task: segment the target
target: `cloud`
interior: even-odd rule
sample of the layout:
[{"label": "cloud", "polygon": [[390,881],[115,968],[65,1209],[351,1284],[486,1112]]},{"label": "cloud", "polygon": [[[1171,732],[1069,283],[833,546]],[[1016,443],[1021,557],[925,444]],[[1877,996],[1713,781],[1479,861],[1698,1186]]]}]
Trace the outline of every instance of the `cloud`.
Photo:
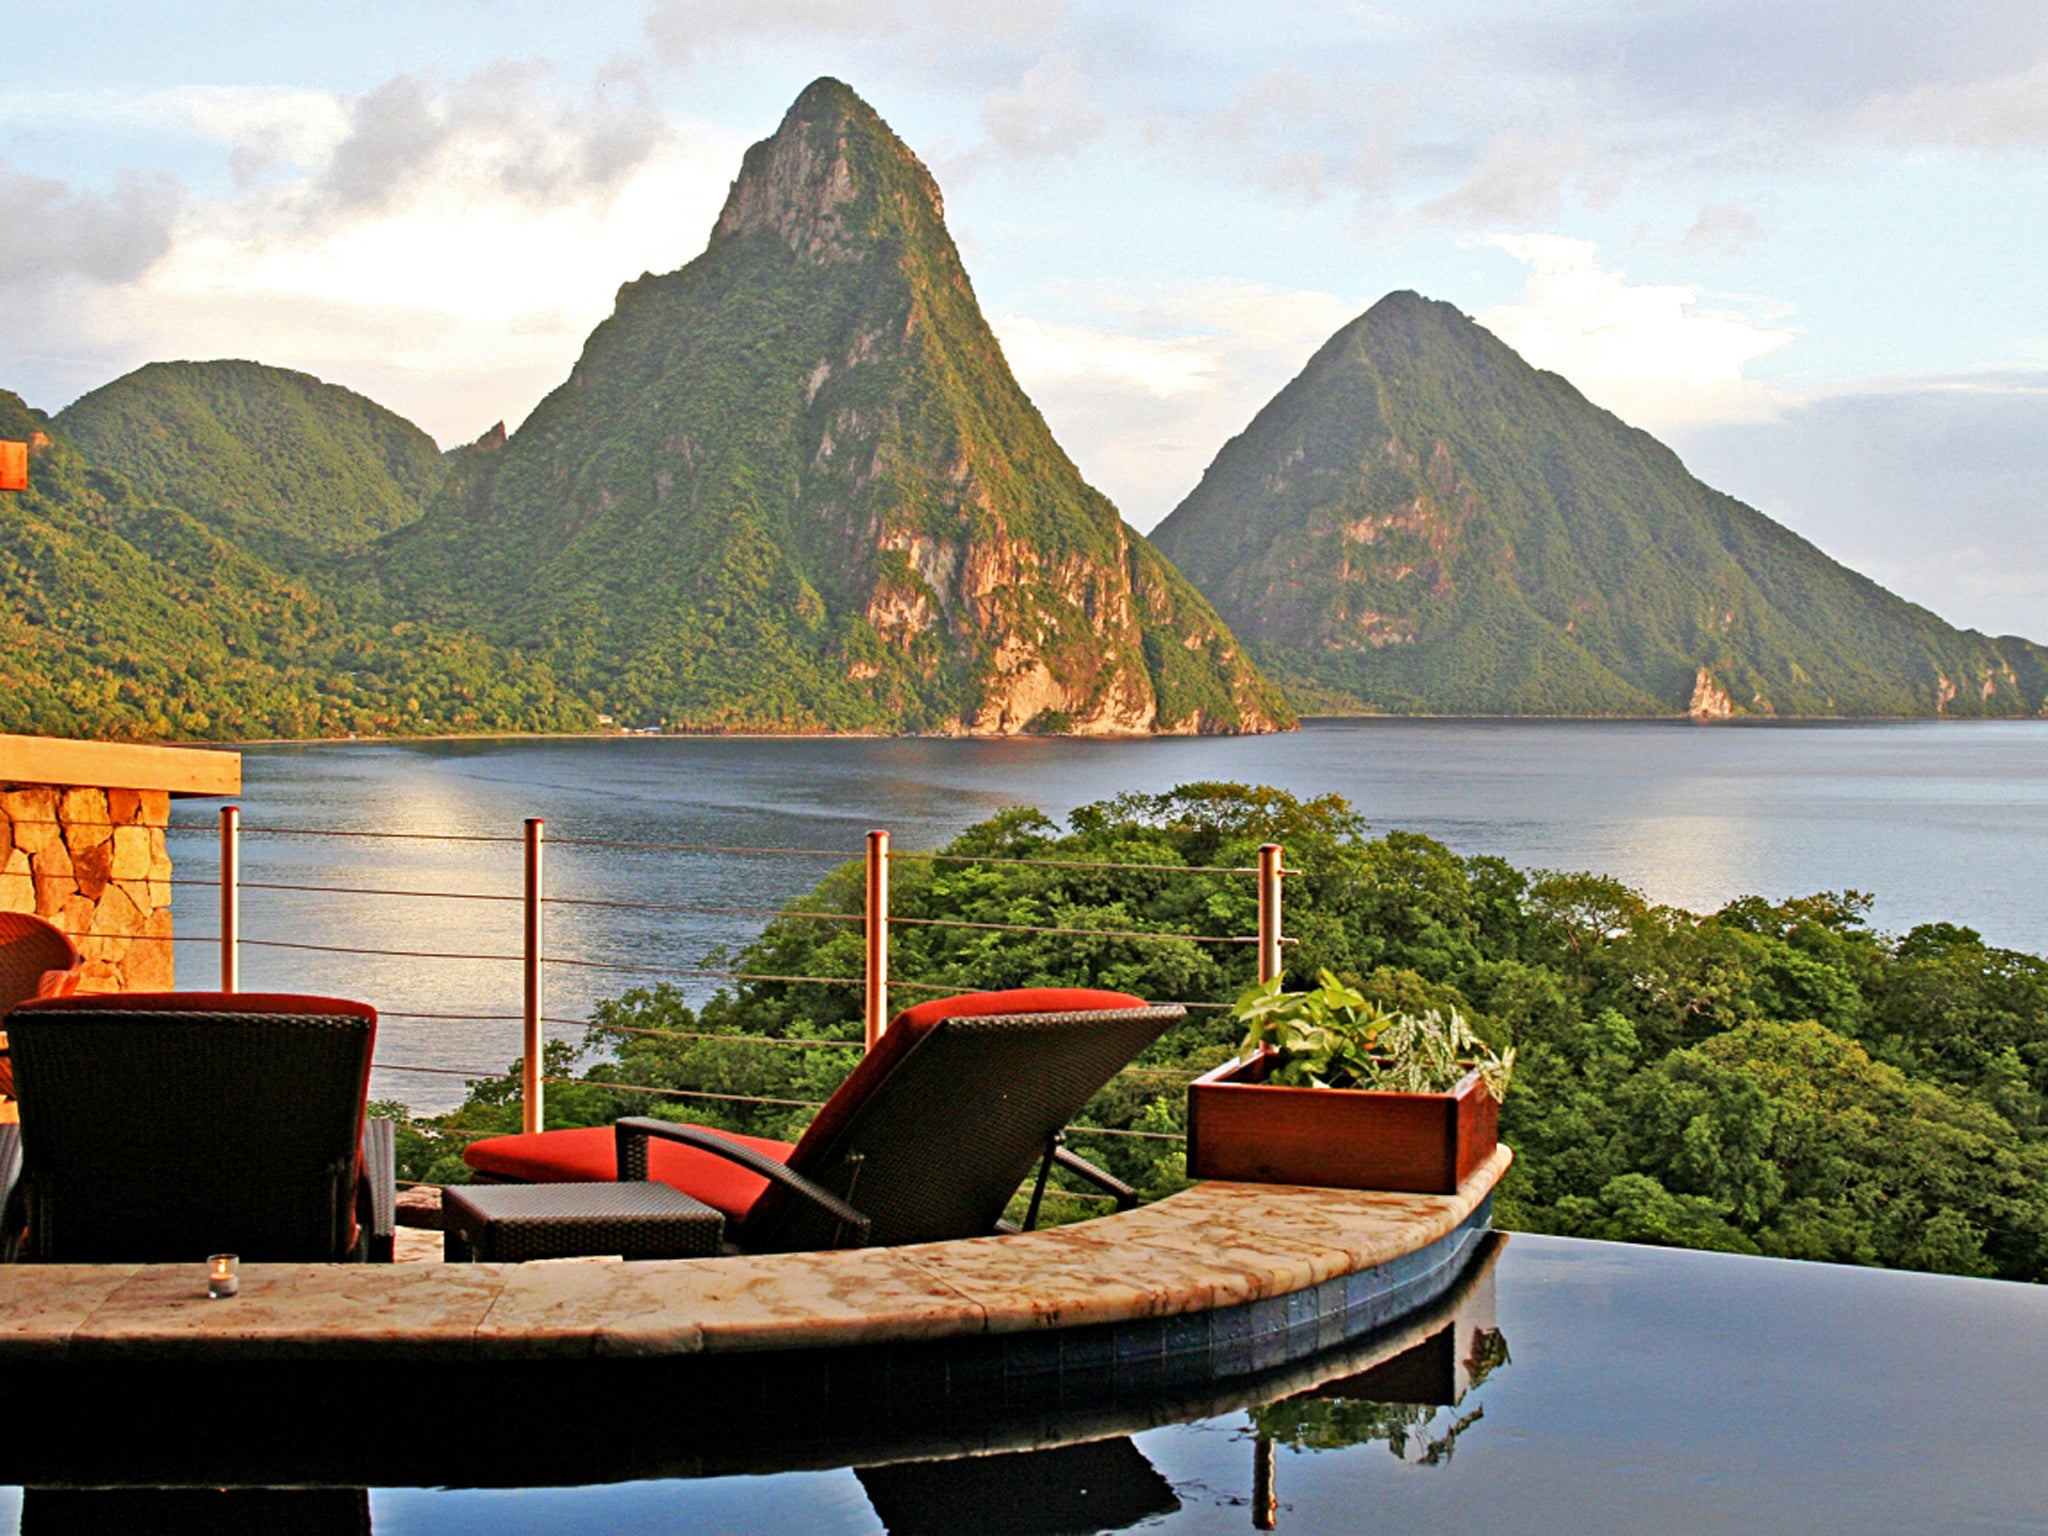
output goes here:
[{"label": "cloud", "polygon": [[1314,72],[1290,61],[1265,70],[1237,90],[1226,105],[1203,119],[1199,132],[1200,153],[1208,162],[1223,158],[1247,165],[1263,190],[1312,203],[1336,190],[1351,189],[1369,204],[1389,191],[1400,157],[1402,135],[1411,125],[1416,83],[1363,77],[1348,71]]},{"label": "cloud", "polygon": [[662,119],[639,72],[629,62],[610,65],[581,91],[564,88],[545,65],[501,62],[452,81],[430,72],[400,75],[354,97],[301,91],[195,90],[150,93],[106,108],[124,120],[157,123],[216,147],[232,174],[214,193],[180,193],[175,183],[134,181],[102,195],[0,170],[0,197],[30,216],[0,223],[0,340],[12,362],[9,384],[52,406],[152,357],[253,356],[363,389],[444,440],[465,440],[500,416],[516,421],[566,370],[586,335],[608,312],[618,284],[644,270],[673,270],[701,249],[743,145],[734,134]]},{"label": "cloud", "polygon": [[1145,291],[1097,291],[1063,295],[1070,306],[1093,314],[1094,323],[1044,321],[1011,313],[992,322],[1013,371],[1087,478],[1112,498],[1135,526],[1149,529],[1192,489],[1221,445],[1247,422],[1361,306],[1326,293],[1243,283],[1209,283]]},{"label": "cloud", "polygon": [[1589,90],[1664,112],[1683,112],[1720,122],[1762,111],[1810,119],[1844,117],[1880,97],[1934,85],[1957,85],[2004,76],[2017,61],[2036,62],[2048,51],[2048,10],[2033,0],[1946,0],[1936,13],[1919,0],[1671,0],[1667,3],[1541,13],[1541,19],[1475,31],[1475,41],[1504,63],[1548,64]]},{"label": "cloud", "polygon": [[1741,256],[1766,239],[1764,229],[1755,217],[1741,209],[1727,204],[1714,204],[1703,208],[1693,222],[1675,243],[1675,249],[1680,255],[1708,254],[1731,259]]},{"label": "cloud", "polygon": [[667,131],[642,77],[634,68],[619,68],[579,102],[546,90],[550,69],[546,64],[499,61],[460,81],[444,82],[428,74],[401,74],[349,102],[346,131],[306,190],[324,211],[347,214],[384,211],[429,184],[444,192],[457,187],[546,208],[573,198],[604,200],[652,153]]},{"label": "cloud", "polygon": [[68,184],[21,171],[0,159],[0,207],[7,208],[7,217],[0,221],[0,285],[14,290],[73,279],[102,284],[128,282],[144,274],[161,260],[170,248],[172,224],[184,195],[178,183],[167,177],[125,176],[110,193],[77,190]]},{"label": "cloud", "polygon": [[1533,140],[1511,130],[1495,137],[1476,166],[1456,189],[1421,206],[1419,216],[1427,223],[1460,226],[1487,224],[1533,225],[1554,222],[1561,211],[1565,188],[1573,179],[1584,177],[1595,161],[1590,147],[1575,133]]},{"label": "cloud", "polygon": [[8,213],[0,222],[0,355],[7,357],[10,376],[0,383],[43,402],[53,393],[63,399],[105,379],[106,353],[81,331],[80,315],[108,291],[131,285],[158,269],[172,250],[175,224],[186,195],[179,183],[167,177],[125,176],[108,192],[76,189],[67,183],[31,174],[0,160],[0,204]]},{"label": "cloud", "polygon": [[1147,338],[1069,324],[1044,324],[1026,317],[1006,316],[993,324],[1013,372],[1034,389],[1084,384],[1137,392],[1158,399],[1173,399],[1212,388],[1218,377],[1218,346],[1209,336]]},{"label": "cloud", "polygon": [[1768,419],[1681,427],[1671,437],[1694,473],[1792,527],[1836,558],[1960,625],[2048,640],[2048,464],[2039,447],[2048,437],[2048,372],[2011,370],[1970,375],[1879,381],[1787,400]]},{"label": "cloud", "polygon": [[723,50],[748,41],[811,38],[891,38],[900,35],[907,24],[906,7],[897,0],[663,0],[649,12],[644,29],[659,55],[672,62],[689,62],[702,52]]},{"label": "cloud", "polygon": [[1041,40],[1057,30],[1066,17],[1066,0],[1010,0],[998,5],[980,0],[660,0],[649,12],[644,28],[659,57],[670,63],[687,64],[706,54],[732,53],[753,45],[794,42],[813,48],[818,40],[909,41],[921,49],[975,45],[1009,46]]},{"label": "cloud", "polygon": [[1744,375],[1749,364],[1795,340],[1795,331],[1759,325],[1737,312],[1702,305],[1700,289],[1685,284],[1630,284],[1622,272],[1601,268],[1593,243],[1557,235],[1495,235],[1486,240],[1531,268],[1521,298],[1488,308],[1475,317],[1535,366],[1561,373],[1591,399],[1638,426],[1654,430],[1680,422],[1752,417],[1776,410],[1779,396]]},{"label": "cloud", "polygon": [[981,120],[992,144],[1000,153],[1017,158],[1047,158],[1073,155],[1100,135],[1104,121],[1089,99],[1088,83],[1072,53],[1059,52],[1047,55],[1025,71],[1016,90],[991,96],[981,107]]},{"label": "cloud", "polygon": [[1930,84],[1876,97],[1857,115],[1856,126],[1876,138],[1901,147],[1940,146],[1984,150],[2037,150],[2048,146],[2048,62],[2027,69],[1978,80]]}]

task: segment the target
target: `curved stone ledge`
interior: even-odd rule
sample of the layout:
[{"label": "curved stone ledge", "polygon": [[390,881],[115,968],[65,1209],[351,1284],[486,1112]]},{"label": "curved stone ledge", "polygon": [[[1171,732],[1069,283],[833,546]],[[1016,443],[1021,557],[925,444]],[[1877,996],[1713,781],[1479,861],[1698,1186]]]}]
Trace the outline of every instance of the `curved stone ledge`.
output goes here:
[{"label": "curved stone ledge", "polygon": [[230,1303],[206,1301],[200,1266],[13,1266],[0,1270],[0,1362],[540,1362],[608,1357],[669,1358],[753,1351],[819,1351],[919,1341],[1017,1336],[1012,1373],[1046,1359],[1054,1370],[1087,1368],[1081,1350],[1163,1363],[1197,1357],[1214,1377],[1263,1370],[1383,1326],[1453,1284],[1470,1242],[1487,1227],[1492,1189],[1512,1159],[1503,1147],[1453,1197],[1209,1182],[1130,1213],[1024,1235],[894,1248],[702,1260],[386,1266],[245,1265],[242,1294]]}]

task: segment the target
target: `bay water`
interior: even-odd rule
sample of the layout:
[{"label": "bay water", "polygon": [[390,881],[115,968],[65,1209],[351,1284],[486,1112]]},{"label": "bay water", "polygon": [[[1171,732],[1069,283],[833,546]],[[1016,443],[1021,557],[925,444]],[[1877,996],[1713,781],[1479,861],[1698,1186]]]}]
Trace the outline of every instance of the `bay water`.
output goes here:
[{"label": "bay water", "polygon": [[[747,943],[771,912],[860,850],[869,828],[889,829],[898,852],[930,849],[1005,806],[1034,805],[1058,819],[1077,805],[1209,779],[1274,786],[1302,796],[1342,794],[1381,832],[1402,827],[1527,867],[1611,873],[1659,901],[1707,911],[1742,893],[1777,897],[1848,888],[1874,895],[1873,923],[1893,932],[1930,920],[1968,924],[1995,944],[2048,952],[2048,723],[1908,722],[1700,727],[1666,722],[1316,721],[1285,736],[1124,741],[682,737],[545,738],[263,746],[244,749],[241,985],[357,996],[385,1010],[376,1093],[434,1111],[460,1100],[463,1073],[501,1072],[519,1051],[520,966],[519,955],[522,820],[546,819],[548,895],[572,902],[547,908],[547,954],[547,985],[554,1034],[570,1040],[593,1000],[666,978],[701,999],[717,982],[687,973]],[[214,807],[193,800],[175,806],[180,985],[211,986],[217,974]],[[718,910],[647,911],[603,902]],[[365,895],[267,887],[345,887]]]}]

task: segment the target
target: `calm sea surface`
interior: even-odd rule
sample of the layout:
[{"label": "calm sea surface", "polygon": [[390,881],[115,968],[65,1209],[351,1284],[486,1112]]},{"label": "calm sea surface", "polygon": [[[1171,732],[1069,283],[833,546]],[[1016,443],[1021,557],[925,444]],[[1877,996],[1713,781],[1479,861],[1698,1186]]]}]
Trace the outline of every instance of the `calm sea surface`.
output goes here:
[{"label": "calm sea surface", "polygon": [[[457,1442],[446,1457],[448,1487],[373,1487],[366,1499],[376,1536],[784,1536],[932,1536],[970,1531],[1042,1536],[1134,1529],[1176,1536],[1253,1533],[1262,1431],[1271,1437],[1273,1528],[1289,1536],[1356,1536],[1359,1532],[1515,1536],[1693,1533],[1708,1536],[1806,1536],[2048,1531],[2041,1449],[2048,1440],[2048,1287],[1516,1235],[1457,1305],[1456,1318],[1491,1330],[1490,1371],[1468,1388],[1426,1375],[1359,1375],[1341,1356],[1308,1368],[1309,1394],[1262,1418],[1239,1409],[1177,1421],[1133,1407],[1126,1425],[1076,1426],[1070,1410],[1046,1410],[1030,1431],[1045,1452],[903,1462],[876,1445],[872,1465],[775,1471],[775,1446],[758,1447],[764,1474],[613,1482],[595,1461],[585,1487],[462,1487],[476,1460]],[[189,1508],[92,1509],[108,1496],[0,1486],[0,1532],[198,1530]],[[228,1531],[349,1530],[321,1509],[349,1493],[316,1488],[257,1513],[219,1495],[208,1524]],[[667,1424],[655,1403],[629,1411],[630,1433],[659,1445]],[[286,1449],[267,1481],[285,1488],[303,1480]],[[123,1478],[120,1435],[107,1438],[107,1481]],[[1254,1400],[1300,1391],[1299,1380],[1253,1394]],[[226,1413],[223,1433],[259,1432]],[[39,1482],[16,1458],[13,1477]],[[596,1412],[579,1396],[564,1411]]]},{"label": "calm sea surface", "polygon": [[[329,948],[245,948],[242,985],[342,993],[396,1014],[517,1015],[520,968],[503,960],[418,957],[518,954],[519,903],[450,900],[431,892],[518,895],[522,818],[548,820],[547,890],[556,897],[743,909],[732,915],[567,905],[548,909],[547,953],[586,965],[549,965],[548,1013],[575,1021],[592,1001],[746,943],[767,910],[810,888],[834,861],[821,855],[713,854],[570,845],[628,842],[806,849],[853,857],[869,827],[889,828],[898,851],[930,848],[1005,805],[1035,804],[1053,815],[1127,791],[1160,791],[1195,780],[1233,780],[1348,798],[1378,830],[1405,828],[1531,867],[1597,870],[1624,878],[1657,900],[1707,910],[1741,893],[1778,897],[1848,887],[1876,895],[1875,922],[1894,931],[1931,919],[1968,923],[1996,943],[2048,953],[2048,725],[2020,722],[1700,728],[1683,724],[1341,721],[1278,737],[1127,742],[663,738],[320,745],[246,750],[243,930],[246,940]],[[437,1072],[382,1072],[375,1091],[429,1110],[460,1099],[460,1071],[500,1071],[519,1050],[515,1019],[387,1018],[379,1056]],[[182,985],[209,985],[217,973],[212,892],[182,885],[176,895]],[[216,877],[210,805],[180,802],[174,848],[181,880]],[[266,884],[343,886],[404,894],[342,895],[257,888]],[[389,832],[504,838],[504,842],[388,840]],[[672,976],[697,996],[712,983]]]}]

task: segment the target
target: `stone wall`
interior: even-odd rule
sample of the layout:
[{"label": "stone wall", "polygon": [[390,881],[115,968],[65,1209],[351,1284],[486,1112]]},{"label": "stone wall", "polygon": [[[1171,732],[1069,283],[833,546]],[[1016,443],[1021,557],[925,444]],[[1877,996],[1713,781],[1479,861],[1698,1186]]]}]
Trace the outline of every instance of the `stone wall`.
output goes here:
[{"label": "stone wall", "polygon": [[0,911],[33,912],[67,932],[85,960],[82,991],[167,990],[174,986],[170,860],[165,840],[170,798],[166,791],[38,785],[0,785]]}]

